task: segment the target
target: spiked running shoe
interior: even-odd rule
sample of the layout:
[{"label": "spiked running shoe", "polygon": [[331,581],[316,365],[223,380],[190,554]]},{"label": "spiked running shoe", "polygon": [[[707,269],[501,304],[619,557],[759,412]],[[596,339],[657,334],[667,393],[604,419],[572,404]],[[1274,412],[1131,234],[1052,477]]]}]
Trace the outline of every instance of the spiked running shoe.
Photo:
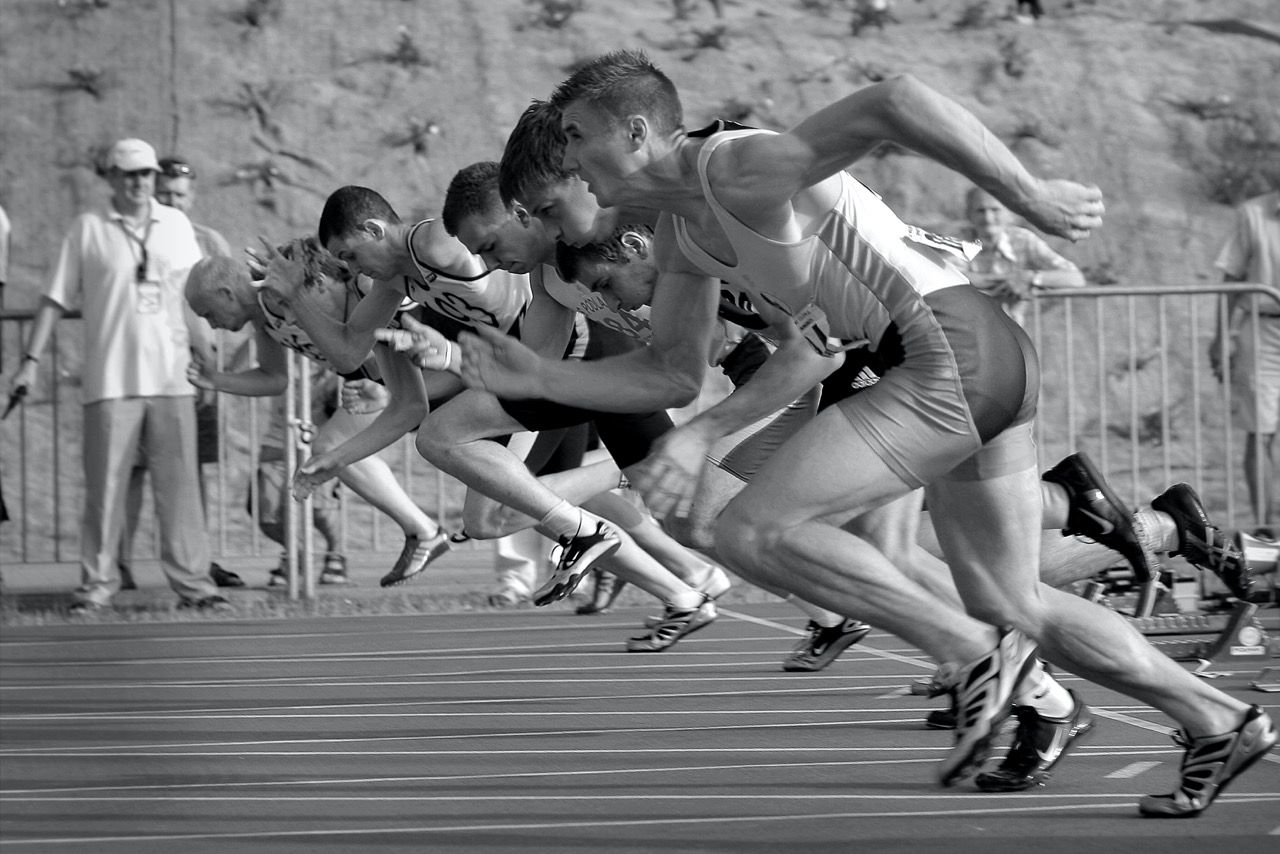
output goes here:
[{"label": "spiked running shoe", "polygon": [[958,712],[955,692],[949,692],[950,702],[947,708],[930,711],[926,716],[924,723],[927,728],[941,730],[956,730]]},{"label": "spiked running shoe", "polygon": [[1178,548],[1170,554],[1183,556],[1196,567],[1216,574],[1238,599],[1247,600],[1252,587],[1252,579],[1245,556],[1240,548],[1211,523],[1197,493],[1189,484],[1178,482],[1150,502],[1153,509],[1167,514],[1172,518],[1178,535]]},{"label": "spiked running shoe", "polygon": [[393,568],[380,579],[380,586],[385,588],[402,584],[424,571],[432,562],[448,551],[452,546],[449,535],[442,530],[432,539],[424,539],[416,535],[407,535],[403,548]]},{"label": "spiked running shoe", "polygon": [[1035,645],[1018,630],[1008,629],[1002,631],[995,649],[960,669],[950,681],[956,693],[956,737],[951,753],[939,764],[939,779],[944,786],[949,786],[978,770],[987,757],[1000,725],[1012,711],[1011,699],[1035,660]]},{"label": "spiked running shoe", "polygon": [[1276,730],[1270,718],[1256,705],[1249,708],[1242,723],[1233,731],[1223,734],[1190,739],[1181,732],[1175,733],[1174,742],[1187,749],[1180,768],[1181,779],[1178,789],[1169,794],[1143,797],[1139,803],[1139,813],[1151,817],[1193,817],[1205,810],[1232,780],[1264,756],[1277,742]]},{"label": "spiked running shoe", "polygon": [[783,662],[782,669],[789,672],[816,672],[824,669],[838,658],[843,651],[865,637],[870,631],[871,626],[854,619],[845,619],[835,627],[825,627],[810,619],[807,626],[808,635],[797,644],[793,651]]},{"label": "spiked running shoe", "polygon": [[594,532],[571,537],[561,537],[558,542],[559,555],[556,568],[547,580],[533,595],[534,605],[542,606],[569,596],[589,572],[595,562],[612,554],[619,548],[621,541],[618,533],[610,524],[602,520],[596,523]]},{"label": "spiked running shoe", "polygon": [[1071,713],[1064,718],[1054,718],[1042,715],[1030,706],[1018,706],[1013,709],[1018,723],[1008,754],[996,770],[977,774],[975,782],[979,790],[995,792],[1021,791],[1038,785],[1043,786],[1051,775],[1051,771],[1066,754],[1073,743],[1093,729],[1095,721],[1089,709],[1070,691],[1074,704]]},{"label": "spiked running shoe", "polygon": [[1130,509],[1121,501],[1084,453],[1076,453],[1066,457],[1042,476],[1043,480],[1060,485],[1066,490],[1069,501],[1069,512],[1064,535],[1079,535],[1095,541],[1121,554],[1131,566],[1138,581],[1143,584],[1159,579],[1160,569],[1158,558],[1144,548],[1138,535]]},{"label": "spiked running shoe", "polygon": [[[717,600],[731,589],[732,583],[727,573],[720,567],[714,564],[707,564],[708,569],[702,580],[696,583],[688,582],[693,589],[713,600]],[[650,615],[645,618],[644,623],[646,628],[653,628],[663,621],[665,615]]]},{"label": "spiked running shoe", "polygon": [[669,648],[682,638],[708,625],[716,619],[718,615],[714,601],[708,598],[698,608],[687,610],[678,610],[669,605],[666,607],[663,620],[654,627],[648,635],[634,637],[628,640],[626,647],[628,652],[658,652]]}]

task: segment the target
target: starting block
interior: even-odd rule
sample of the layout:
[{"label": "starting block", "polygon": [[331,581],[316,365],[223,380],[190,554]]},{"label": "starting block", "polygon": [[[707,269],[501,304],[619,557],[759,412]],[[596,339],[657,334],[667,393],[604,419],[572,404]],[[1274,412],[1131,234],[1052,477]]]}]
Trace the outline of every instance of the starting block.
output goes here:
[{"label": "starting block", "polygon": [[[1240,601],[1228,615],[1170,615],[1136,618],[1132,622],[1157,648],[1175,660],[1200,662],[1194,673],[1209,677],[1209,667],[1228,665],[1261,665],[1269,658],[1280,655],[1280,643],[1269,638],[1266,629],[1258,618],[1259,604]],[[1169,640],[1159,639],[1155,636],[1170,636]],[[1214,635],[1206,639],[1194,635]]]}]

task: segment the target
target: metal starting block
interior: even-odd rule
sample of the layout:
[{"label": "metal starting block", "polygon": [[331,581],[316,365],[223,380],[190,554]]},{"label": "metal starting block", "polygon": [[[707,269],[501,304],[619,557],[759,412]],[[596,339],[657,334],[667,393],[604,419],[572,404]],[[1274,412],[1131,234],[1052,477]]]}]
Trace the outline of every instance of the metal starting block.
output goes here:
[{"label": "metal starting block", "polygon": [[1269,639],[1263,623],[1258,617],[1259,604],[1238,601],[1230,613],[1209,615],[1167,615],[1136,618],[1131,622],[1159,649],[1171,658],[1182,661],[1198,661],[1199,665],[1194,672],[1199,675],[1210,676],[1209,668],[1229,664],[1261,665],[1269,658],[1280,654],[1280,644]]}]

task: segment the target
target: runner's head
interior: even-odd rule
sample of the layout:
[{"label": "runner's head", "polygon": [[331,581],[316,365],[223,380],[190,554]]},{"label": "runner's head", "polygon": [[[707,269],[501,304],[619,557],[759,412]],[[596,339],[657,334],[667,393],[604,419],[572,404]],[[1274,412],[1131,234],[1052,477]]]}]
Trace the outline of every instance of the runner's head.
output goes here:
[{"label": "runner's head", "polygon": [[499,169],[499,190],[505,203],[518,202],[547,227],[550,238],[577,245],[607,239],[613,228],[613,218],[602,209],[583,181],[573,173],[563,168],[564,136],[561,130],[559,111],[547,102],[535,101],[524,112],[509,136]]},{"label": "runner's head", "polygon": [[330,195],[323,208],[318,230],[320,244],[337,258],[348,266],[353,274],[363,274],[375,279],[388,279],[394,277],[400,268],[399,259],[402,249],[390,234],[390,227],[400,224],[400,218],[383,196],[371,189],[357,186],[344,186]]},{"label": "runner's head", "polygon": [[237,331],[252,319],[252,308],[256,295],[248,265],[242,261],[227,256],[212,256],[200,260],[192,268],[185,283],[185,296],[193,312],[207,321],[213,328]]},{"label": "runner's head", "polygon": [[553,244],[542,224],[530,216],[520,203],[505,204],[499,193],[499,164],[491,160],[469,165],[455,174],[447,190],[441,218],[445,230],[463,243],[470,252],[481,257],[488,269],[496,268],[519,274],[529,273],[550,258]]},{"label": "runner's head", "polygon": [[650,304],[658,275],[651,251],[653,231],[647,224],[629,224],[620,227],[606,240],[580,247],[558,244],[556,258],[559,275],[566,281],[574,281],[603,296],[618,309],[631,310]]},{"label": "runner's head", "polygon": [[561,112],[561,128],[565,136],[562,168],[578,173],[602,206],[625,204],[629,178],[656,158],[666,155],[670,142],[683,131],[682,105],[674,84],[639,51],[618,51],[595,58],[583,65],[557,88],[550,101]]}]

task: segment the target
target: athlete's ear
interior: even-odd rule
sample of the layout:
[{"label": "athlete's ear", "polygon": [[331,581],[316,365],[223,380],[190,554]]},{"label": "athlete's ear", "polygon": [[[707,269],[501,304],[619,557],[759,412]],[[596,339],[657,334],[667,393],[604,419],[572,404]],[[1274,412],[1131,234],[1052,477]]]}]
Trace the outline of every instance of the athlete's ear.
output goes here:
[{"label": "athlete's ear", "polygon": [[637,147],[645,141],[649,133],[649,127],[648,120],[642,115],[636,114],[628,117],[626,121],[626,126],[628,138],[632,145]]},{"label": "athlete's ear", "polygon": [[381,220],[374,218],[370,218],[363,221],[360,227],[375,240],[380,240],[386,235],[386,224]]},{"label": "athlete's ear", "polygon": [[521,203],[515,203],[512,208],[512,212],[517,220],[523,227],[527,227],[531,224],[532,216],[526,208]]},{"label": "athlete's ear", "polygon": [[639,232],[628,230],[619,237],[619,241],[624,248],[633,253],[639,258],[644,259],[648,254],[649,246],[646,238]]}]

